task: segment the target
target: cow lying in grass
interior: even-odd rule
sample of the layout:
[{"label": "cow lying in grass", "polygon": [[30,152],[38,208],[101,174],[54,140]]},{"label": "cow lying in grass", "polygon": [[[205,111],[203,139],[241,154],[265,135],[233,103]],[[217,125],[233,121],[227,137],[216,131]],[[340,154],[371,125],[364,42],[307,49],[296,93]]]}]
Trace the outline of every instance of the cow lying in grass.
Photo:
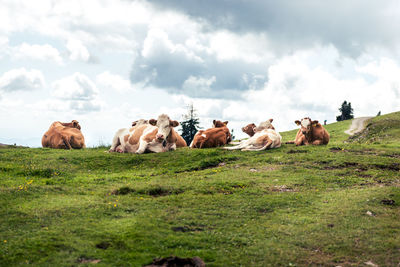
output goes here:
[{"label": "cow lying in grass", "polygon": [[294,122],[301,127],[300,128],[296,135],[295,141],[286,142],[286,144],[296,144],[296,146],[307,145],[325,145],[329,143],[330,138],[329,134],[326,130],[317,120],[313,121],[308,117],[301,119],[301,121],[297,120]]},{"label": "cow lying in grass", "polygon": [[196,134],[190,146],[192,148],[208,148],[217,147],[225,145],[231,141],[231,135],[229,130],[227,127],[228,121],[223,122],[217,120],[213,120],[213,128],[205,130],[199,130]]},{"label": "cow lying in grass", "polygon": [[255,128],[257,127],[254,123],[250,123],[252,124],[249,124],[244,127],[242,127],[242,132],[246,133],[247,134],[251,137],[255,134]]},{"label": "cow lying in grass", "polygon": [[247,125],[244,127],[242,127],[242,131],[247,134],[251,137],[258,131],[260,131],[264,129],[276,129],[272,126],[271,122],[272,124],[273,119],[271,119],[264,122],[261,122],[259,126],[257,126],[253,123],[251,123]]},{"label": "cow lying in grass", "polygon": [[[113,139],[112,144],[109,150],[109,152],[118,152],[123,153],[129,151],[125,151],[126,143],[125,145],[124,137],[128,135],[132,132],[138,127],[142,125],[149,124],[149,120],[140,119],[133,122],[132,121],[132,125],[131,129],[123,128],[117,131]],[[177,135],[176,148],[184,147],[187,147],[186,141],[179,134]]]},{"label": "cow lying in grass", "polygon": [[57,121],[52,123],[47,132],[43,135],[42,140],[42,146],[45,147],[60,149],[78,149],[85,148],[85,142],[84,137],[80,130],[81,128],[78,121],[74,120],[69,123],[64,123]]},{"label": "cow lying in grass", "polygon": [[275,129],[272,124],[273,119],[271,119],[261,123],[258,127],[253,127],[252,131],[252,135],[249,139],[241,141],[238,145],[230,147],[224,147],[224,149],[231,150],[254,151],[259,151],[273,148],[277,148],[281,146],[281,142],[282,138],[279,133],[275,131]]},{"label": "cow lying in grass", "polygon": [[112,145],[109,151],[112,152],[117,151],[115,152],[125,153],[123,152],[141,154],[147,152],[153,152],[158,153],[176,149],[176,145],[179,135],[173,128],[179,125],[179,123],[170,119],[167,115],[163,114],[159,116],[157,120],[153,119],[149,120],[148,123],[136,124],[132,128],[127,131],[124,129],[118,130],[114,137]]}]

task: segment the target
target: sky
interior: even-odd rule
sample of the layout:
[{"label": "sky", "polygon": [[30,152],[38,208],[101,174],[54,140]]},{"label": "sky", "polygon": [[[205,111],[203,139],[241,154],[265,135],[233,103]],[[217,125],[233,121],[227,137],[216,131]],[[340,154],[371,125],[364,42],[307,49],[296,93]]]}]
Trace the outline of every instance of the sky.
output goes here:
[{"label": "sky", "polygon": [[172,119],[180,121],[191,103],[195,106],[203,129],[211,127],[213,118],[227,121],[237,138],[245,137],[240,128],[252,122],[257,123],[273,118],[273,124],[279,132],[296,128],[294,121],[309,116],[314,120],[334,122],[341,104],[345,100],[351,103],[356,117],[374,116],[380,111],[384,114],[400,110],[400,11],[400,2],[396,0],[379,1],[347,0],[324,1],[310,0],[295,1],[291,0],[138,0],[0,0],[0,143],[25,145],[35,147],[41,146],[41,137],[53,121],[69,122],[74,119],[79,121],[88,147],[110,143],[117,129],[128,127],[137,119],[151,119],[165,112]]}]

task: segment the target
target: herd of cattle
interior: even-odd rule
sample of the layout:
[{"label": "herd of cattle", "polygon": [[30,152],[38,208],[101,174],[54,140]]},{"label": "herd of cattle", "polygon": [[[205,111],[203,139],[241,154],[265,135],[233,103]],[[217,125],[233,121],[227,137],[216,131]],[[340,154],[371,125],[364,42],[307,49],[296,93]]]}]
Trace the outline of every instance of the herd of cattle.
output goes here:
[{"label": "herd of cattle", "polygon": [[[134,121],[131,128],[124,128],[117,131],[112,141],[109,152],[130,153],[134,153],[141,154],[147,152],[164,152],[187,146],[185,140],[173,129],[180,124],[175,120],[171,120],[168,115],[162,114],[156,119]],[[272,124],[273,118],[261,123],[257,126],[253,123],[242,128],[242,131],[249,135],[249,138],[241,141],[233,146],[223,147],[223,149],[231,150],[254,151],[276,148],[281,146],[282,138],[280,134],[276,131]],[[83,135],[78,121],[74,120],[71,123],[53,122],[47,132],[43,135],[42,142],[43,147],[63,149],[78,149],[86,147]],[[196,134],[189,148],[205,148],[220,147],[232,142],[230,131],[227,127],[228,121],[223,122],[218,120],[214,120],[212,128],[205,130],[199,130]],[[295,140],[287,142],[287,144],[306,145],[319,145],[328,144],[330,136],[324,127],[317,121],[313,121],[308,117],[294,121],[300,128],[296,135]]]}]

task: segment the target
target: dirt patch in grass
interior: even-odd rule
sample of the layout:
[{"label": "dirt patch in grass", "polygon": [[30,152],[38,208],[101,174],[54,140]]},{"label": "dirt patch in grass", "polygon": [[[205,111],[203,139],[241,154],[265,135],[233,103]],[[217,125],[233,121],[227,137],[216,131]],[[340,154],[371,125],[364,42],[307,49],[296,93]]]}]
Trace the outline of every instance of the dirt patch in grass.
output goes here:
[{"label": "dirt patch in grass", "polygon": [[382,204],[387,205],[394,206],[395,204],[395,200],[391,199],[384,199],[380,201]]},{"label": "dirt patch in grass", "polygon": [[113,195],[124,195],[135,192],[135,190],[134,189],[127,186],[123,186],[125,187],[122,187],[118,189],[113,190],[111,193]]},{"label": "dirt patch in grass", "polygon": [[178,226],[176,227],[172,227],[171,230],[173,230],[175,232],[193,232],[204,231],[204,226]]},{"label": "dirt patch in grass", "polygon": [[104,250],[111,246],[111,243],[110,243],[106,241],[103,241],[101,242],[97,244],[96,243],[96,248],[102,249]]},{"label": "dirt patch in grass", "polygon": [[271,191],[276,192],[293,192],[296,190],[291,187],[284,185],[277,185],[279,186],[275,186],[271,188]]},{"label": "dirt patch in grass", "polygon": [[150,196],[157,197],[161,196],[174,195],[180,194],[184,192],[184,190],[180,188],[170,188],[159,186],[153,186],[155,187],[146,188],[142,190],[138,190],[137,192],[142,194],[146,194]]},{"label": "dirt patch in grass", "polygon": [[377,164],[371,165],[374,167],[378,169],[387,170],[395,171],[399,171],[400,169],[400,164],[398,163],[393,163],[388,165],[382,164]]},{"label": "dirt patch in grass", "polygon": [[331,147],[330,150],[332,152],[347,152],[349,151],[342,148],[338,147]]},{"label": "dirt patch in grass", "polygon": [[142,266],[145,267],[154,267],[158,266],[169,267],[176,267],[180,266],[189,267],[204,267],[206,266],[204,262],[201,258],[197,257],[189,258],[182,258],[174,256],[169,256],[171,257],[153,259],[152,263]]},{"label": "dirt patch in grass", "polygon": [[84,257],[80,257],[77,259],[77,263],[82,264],[96,264],[102,261],[99,259],[90,258]]}]

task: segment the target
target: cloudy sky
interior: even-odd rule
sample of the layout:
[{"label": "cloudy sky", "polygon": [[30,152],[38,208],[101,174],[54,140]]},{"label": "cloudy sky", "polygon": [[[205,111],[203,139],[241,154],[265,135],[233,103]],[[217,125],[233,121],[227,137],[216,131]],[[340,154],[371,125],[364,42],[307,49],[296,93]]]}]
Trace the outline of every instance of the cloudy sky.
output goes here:
[{"label": "cloudy sky", "polygon": [[240,138],[240,126],[273,118],[275,127],[281,131],[295,128],[294,120],[307,116],[322,121],[334,122],[340,105],[344,100],[351,101],[356,116],[374,116],[380,111],[387,113],[400,110],[400,1],[348,0],[327,1],[311,0],[184,0],[84,0],[0,0],[0,143],[13,143],[40,147],[42,135],[53,121],[79,120],[88,146],[111,143],[112,136],[117,129],[130,126],[132,121],[142,118],[154,118],[163,112],[180,121],[188,104],[193,103],[201,119],[202,127],[209,128],[213,119],[227,120]]}]

